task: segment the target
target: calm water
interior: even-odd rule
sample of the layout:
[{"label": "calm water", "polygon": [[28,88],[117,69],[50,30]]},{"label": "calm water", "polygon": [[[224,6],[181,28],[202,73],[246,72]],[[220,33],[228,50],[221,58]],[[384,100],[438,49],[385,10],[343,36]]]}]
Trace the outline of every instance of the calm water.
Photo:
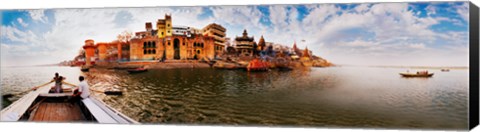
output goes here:
[{"label": "calm water", "polygon": [[[152,70],[145,73],[130,75],[125,71],[103,70],[94,70],[85,74],[91,86],[97,89],[109,88],[124,90],[123,96],[106,96],[102,94],[95,94],[108,104],[129,116],[143,123],[219,125],[250,125],[338,127],[424,128],[429,129],[466,129],[468,122],[468,70],[452,70],[448,72],[441,72],[437,70],[429,70],[436,73],[433,78],[402,78],[398,73],[407,70],[398,68],[340,67],[331,68],[316,68],[286,72],[249,73],[242,71],[237,71],[206,69],[186,69]],[[57,72],[67,77],[67,81],[78,84],[77,77],[82,74],[78,68],[64,67],[28,67],[26,68],[3,68],[1,72],[1,93],[16,93],[30,87],[44,83],[53,77],[53,73]]]}]

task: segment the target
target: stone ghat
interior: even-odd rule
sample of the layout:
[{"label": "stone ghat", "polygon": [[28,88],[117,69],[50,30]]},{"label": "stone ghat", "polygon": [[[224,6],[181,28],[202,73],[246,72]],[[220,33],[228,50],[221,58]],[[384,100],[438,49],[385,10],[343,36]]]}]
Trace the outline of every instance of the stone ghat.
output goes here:
[{"label": "stone ghat", "polygon": [[207,63],[203,63],[197,60],[167,60],[163,62],[153,61],[140,61],[134,62],[136,61],[128,62],[103,62],[97,63],[93,66],[96,68],[117,69],[131,69],[145,66],[146,68],[151,69],[165,69],[186,68],[209,68],[211,67]]}]

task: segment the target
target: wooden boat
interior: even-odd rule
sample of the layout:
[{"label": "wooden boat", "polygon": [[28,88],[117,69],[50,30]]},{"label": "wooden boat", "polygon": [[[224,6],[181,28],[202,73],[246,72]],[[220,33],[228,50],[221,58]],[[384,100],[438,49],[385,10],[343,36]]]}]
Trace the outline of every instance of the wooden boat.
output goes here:
[{"label": "wooden boat", "polygon": [[82,66],[81,69],[82,72],[88,72],[89,70],[89,68],[87,67]]},{"label": "wooden boat", "polygon": [[252,61],[248,63],[247,67],[247,71],[268,71],[268,66],[269,66],[267,62],[263,62],[257,59],[253,59]]},{"label": "wooden boat", "polygon": [[145,72],[149,70],[148,69],[143,67],[141,67],[139,68],[131,69],[127,70],[130,74],[139,73]]},{"label": "wooden boat", "polygon": [[72,92],[66,93],[48,93],[49,89],[48,87],[42,87],[25,95],[7,107],[0,111],[0,121],[23,121],[46,122],[92,122],[114,124],[139,124],[138,122],[128,117],[102,102],[95,97],[91,96],[78,102],[72,103],[68,102],[68,98],[72,95]]},{"label": "wooden boat", "polygon": [[449,72],[451,70],[447,69],[441,69],[442,72]]},{"label": "wooden boat", "polygon": [[401,76],[406,77],[431,77],[435,74],[433,73],[399,73]]},{"label": "wooden boat", "polygon": [[219,69],[223,69],[232,70],[237,69],[237,67],[235,63],[231,63],[218,61],[213,65],[213,68]]},{"label": "wooden boat", "polygon": [[275,63],[276,68],[280,71],[289,71],[293,70],[293,68],[289,66],[289,63],[286,59],[280,58],[276,60]]}]

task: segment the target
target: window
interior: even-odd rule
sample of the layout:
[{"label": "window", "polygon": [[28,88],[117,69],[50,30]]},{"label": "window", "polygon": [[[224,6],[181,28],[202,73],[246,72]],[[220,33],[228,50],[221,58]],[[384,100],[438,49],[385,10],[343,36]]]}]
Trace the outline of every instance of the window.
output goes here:
[{"label": "window", "polygon": [[167,33],[170,33],[170,31],[167,31]]},{"label": "window", "polygon": [[156,54],[156,50],[154,50],[153,49],[152,54]]},{"label": "window", "polygon": [[170,24],[167,24],[167,27],[170,27]]},{"label": "window", "polygon": [[145,48],[147,44],[145,41],[143,47]]},{"label": "window", "polygon": [[144,50],[144,54],[147,54],[147,50],[145,48]]},{"label": "window", "polygon": [[161,32],[161,35],[164,35],[164,32]]},{"label": "window", "polygon": [[154,49],[156,46],[156,42],[155,41],[152,42],[153,44]]},{"label": "window", "polygon": [[170,46],[170,42],[168,42],[169,47]]},{"label": "window", "polygon": [[200,54],[200,50],[197,50],[197,54]]},{"label": "window", "polygon": [[185,42],[183,42],[183,46],[185,46]]}]

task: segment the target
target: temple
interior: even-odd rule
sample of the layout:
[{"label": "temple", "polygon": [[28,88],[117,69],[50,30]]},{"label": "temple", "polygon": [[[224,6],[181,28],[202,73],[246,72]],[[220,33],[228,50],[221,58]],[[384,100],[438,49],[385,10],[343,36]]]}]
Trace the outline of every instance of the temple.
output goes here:
[{"label": "temple", "polygon": [[235,39],[236,47],[235,47],[240,56],[253,56],[254,52],[253,54],[254,45],[256,45],[254,39],[254,37],[249,37],[246,28],[243,32],[242,36],[238,37],[238,35]]}]

